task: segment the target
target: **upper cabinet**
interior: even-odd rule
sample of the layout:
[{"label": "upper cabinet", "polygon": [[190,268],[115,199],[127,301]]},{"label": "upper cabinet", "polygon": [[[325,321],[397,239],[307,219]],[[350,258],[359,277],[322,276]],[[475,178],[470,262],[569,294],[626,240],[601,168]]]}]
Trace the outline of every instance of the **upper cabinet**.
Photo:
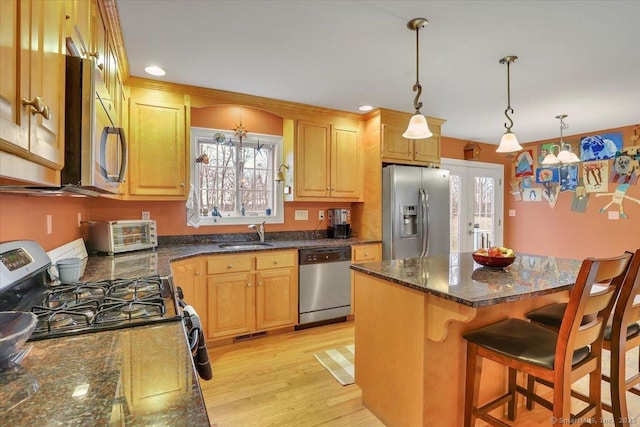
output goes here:
[{"label": "upper cabinet", "polygon": [[307,121],[299,121],[297,125],[297,134],[295,146],[295,180],[294,184],[296,200],[331,200],[358,201],[361,197],[361,171],[359,153],[360,137],[358,127],[324,123],[315,123]]},{"label": "upper cabinet", "polygon": [[430,129],[433,134],[431,138],[420,140],[413,140],[407,139],[402,136],[412,114],[382,109],[377,111],[378,117],[380,121],[380,149],[382,162],[389,163],[397,163],[410,164],[424,166],[439,166],[440,162],[440,138],[441,126],[445,121],[428,117],[427,119]]},{"label": "upper cabinet", "polygon": [[64,56],[65,36],[65,10],[63,1],[2,0],[0,5],[2,60],[0,64],[0,173],[3,179],[47,185],[59,185],[64,159],[64,139],[65,61]]},{"label": "upper cabinet", "polygon": [[129,147],[128,198],[159,199],[182,199],[186,197],[188,180],[187,171],[188,154],[187,133],[187,109],[188,97],[176,93],[131,87],[131,97],[129,101]]}]

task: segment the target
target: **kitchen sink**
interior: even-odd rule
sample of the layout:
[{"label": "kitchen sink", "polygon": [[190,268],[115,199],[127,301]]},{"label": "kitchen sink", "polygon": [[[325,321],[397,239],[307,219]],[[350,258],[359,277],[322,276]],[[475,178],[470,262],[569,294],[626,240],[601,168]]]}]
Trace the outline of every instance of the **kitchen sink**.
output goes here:
[{"label": "kitchen sink", "polygon": [[273,244],[264,242],[231,242],[229,243],[223,243],[218,245],[219,248],[226,249],[234,250],[245,249],[262,249],[273,246]]}]

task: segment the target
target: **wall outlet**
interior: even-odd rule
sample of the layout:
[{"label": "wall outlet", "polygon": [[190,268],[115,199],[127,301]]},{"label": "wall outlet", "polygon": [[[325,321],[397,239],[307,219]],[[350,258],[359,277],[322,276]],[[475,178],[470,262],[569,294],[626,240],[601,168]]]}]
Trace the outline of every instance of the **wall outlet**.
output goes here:
[{"label": "wall outlet", "polygon": [[516,210],[514,209],[510,209],[508,212],[508,216],[513,217],[517,216],[516,215]]},{"label": "wall outlet", "polygon": [[150,211],[142,211],[142,219],[145,220],[149,220],[150,218]]},{"label": "wall outlet", "polygon": [[295,210],[295,220],[308,220],[308,210]]},{"label": "wall outlet", "polygon": [[52,234],[52,216],[51,214],[47,214],[46,217],[46,221],[47,233],[45,234],[49,235]]},{"label": "wall outlet", "polygon": [[319,220],[324,220],[325,215],[324,214],[324,210],[320,210],[319,213],[319,217],[318,215]]},{"label": "wall outlet", "polygon": [[82,220],[82,215],[79,211],[77,214],[77,225],[80,229]]}]

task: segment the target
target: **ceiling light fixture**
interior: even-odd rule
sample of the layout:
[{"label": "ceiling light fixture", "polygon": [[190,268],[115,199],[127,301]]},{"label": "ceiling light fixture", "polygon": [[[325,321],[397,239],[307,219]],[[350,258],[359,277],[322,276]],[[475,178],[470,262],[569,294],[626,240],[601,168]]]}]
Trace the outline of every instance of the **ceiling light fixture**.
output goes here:
[{"label": "ceiling light fixture", "polygon": [[[559,115],[555,117],[560,120],[560,137],[559,144],[555,144],[550,147],[550,152],[545,157],[542,162],[543,165],[550,166],[561,164],[568,164],[579,163],[580,161],[576,154],[571,151],[571,145],[563,142],[563,131],[567,129],[568,125],[563,121],[568,115]],[[553,147],[557,147],[559,151],[557,156],[553,154],[552,149]]]},{"label": "ceiling light fixture", "polygon": [[407,23],[407,27],[411,30],[416,31],[416,82],[413,86],[413,91],[417,93],[414,100],[415,113],[411,118],[408,126],[402,137],[409,139],[425,139],[430,137],[433,135],[428,126],[426,117],[419,111],[423,104],[419,101],[422,91],[422,87],[419,81],[419,29],[428,24],[428,20],[424,18],[415,18]]},{"label": "ceiling light fixture", "polygon": [[163,76],[166,74],[165,70],[160,67],[156,66],[149,66],[145,68],[145,72],[146,72],[151,75],[158,76]]},{"label": "ceiling light fixture", "polygon": [[373,107],[369,105],[363,105],[363,106],[358,107],[359,111],[367,112],[373,110]]},{"label": "ceiling light fixture", "polygon": [[511,130],[513,125],[513,121],[509,115],[514,113],[514,111],[510,104],[510,64],[516,61],[519,58],[516,56],[507,56],[499,60],[500,64],[507,64],[507,107],[505,111],[505,115],[510,124],[505,123],[504,125],[507,130],[502,137],[498,148],[495,152],[502,153],[510,153],[519,151],[523,149],[521,145],[519,144],[515,135]]}]

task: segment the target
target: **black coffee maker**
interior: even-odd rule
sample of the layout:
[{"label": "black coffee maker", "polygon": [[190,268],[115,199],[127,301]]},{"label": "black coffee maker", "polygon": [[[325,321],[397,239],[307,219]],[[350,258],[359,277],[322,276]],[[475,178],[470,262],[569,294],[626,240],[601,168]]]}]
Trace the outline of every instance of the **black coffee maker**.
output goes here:
[{"label": "black coffee maker", "polygon": [[337,209],[329,209],[328,211],[329,227],[328,225],[327,235],[329,238],[346,239],[351,237],[350,216],[350,209],[335,208]]}]

